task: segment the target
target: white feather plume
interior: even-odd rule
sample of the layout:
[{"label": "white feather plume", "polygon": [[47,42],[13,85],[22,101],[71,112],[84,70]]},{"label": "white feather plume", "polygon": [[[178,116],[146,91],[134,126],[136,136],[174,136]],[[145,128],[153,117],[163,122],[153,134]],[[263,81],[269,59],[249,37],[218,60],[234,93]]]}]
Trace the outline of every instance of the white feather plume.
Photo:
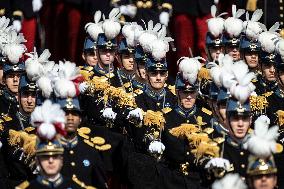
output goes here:
[{"label": "white feather plume", "polygon": [[97,41],[98,35],[101,33],[103,33],[102,24],[100,21],[102,13],[100,12],[102,11],[96,11],[94,17],[94,23],[90,22],[85,25],[85,29],[86,31],[94,41]]},{"label": "white feather plume", "polygon": [[220,74],[219,79],[222,86],[228,89],[235,83],[236,83],[234,74],[233,74],[232,70],[233,64],[234,64],[233,59],[230,55],[226,54],[223,58],[219,59],[219,64],[222,65],[220,72]]},{"label": "white feather plume", "polygon": [[212,189],[247,189],[247,187],[243,180],[241,178],[237,173],[234,174],[230,173],[232,174],[228,174],[221,179],[214,182],[212,186]]},{"label": "white feather plume", "polygon": [[63,127],[64,126],[65,120],[65,113],[64,111],[60,109],[60,105],[56,104],[52,104],[51,100],[47,100],[41,105],[43,106],[37,106],[31,115],[31,124],[35,127],[37,127],[37,131],[40,138],[51,140],[54,138],[57,133],[55,128],[53,124],[56,123],[62,123]]},{"label": "white feather plume", "polygon": [[224,27],[226,32],[229,36],[231,38],[235,37],[239,37],[243,29],[243,21],[240,19],[239,18],[241,15],[245,13],[245,10],[242,9],[236,10],[236,5],[232,5],[232,17],[228,17],[225,21],[224,23]]},{"label": "white feather plume", "polygon": [[74,97],[76,94],[76,89],[75,84],[71,81],[80,75],[79,74],[79,68],[75,66],[77,65],[74,63],[72,63],[68,61],[62,62],[60,61],[59,63],[58,78],[54,83],[54,92],[56,96],[61,98]]},{"label": "white feather plume", "polygon": [[216,15],[217,9],[215,5],[212,5],[211,8],[211,16],[213,17],[207,20],[208,30],[214,37],[218,37],[223,33],[224,29],[224,19],[219,16],[221,16],[226,14],[228,13],[222,13],[221,15],[217,16]]},{"label": "white feather plume", "polygon": [[49,61],[50,60],[48,60],[51,55],[51,54],[48,49],[45,49],[39,57],[38,54],[36,50],[36,48],[34,48],[34,51],[30,53],[26,53],[26,55],[30,58],[27,58],[25,62],[26,72],[29,79],[33,81],[37,81],[42,75],[44,67],[43,65]]},{"label": "white feather plume", "polygon": [[252,83],[251,81],[255,78],[255,74],[253,72],[249,72],[249,70],[247,65],[244,61],[240,60],[242,61],[235,62],[232,67],[232,71],[234,76],[234,80],[237,81],[228,89],[230,90],[230,94],[233,96],[242,104],[248,100],[251,94],[255,89],[255,87]]},{"label": "white feather plume", "polygon": [[119,8],[113,8],[111,12],[109,14],[109,19],[105,19],[103,22],[102,27],[104,33],[108,40],[111,40],[117,37],[117,36],[120,32],[121,28],[121,26],[119,22],[119,18],[121,14],[119,11]]},{"label": "white feather plume", "polygon": [[276,152],[276,141],[279,135],[278,132],[279,128],[278,126],[274,126],[270,128],[269,129],[270,120],[267,116],[263,115],[260,115],[255,122],[254,132],[253,133],[244,145],[244,148],[248,149],[252,154],[260,158],[267,158],[271,156],[272,154]]},{"label": "white feather plume", "polygon": [[262,28],[260,23],[258,22],[261,17],[263,13],[264,12],[260,9],[257,9],[253,14],[251,20],[249,20],[249,14],[247,11],[246,15],[247,19],[246,20],[243,24],[243,29],[246,36],[251,40],[256,40],[258,38],[259,34],[263,32],[263,28]]},{"label": "white feather plume", "polygon": [[136,35],[142,34],[140,33],[144,30],[143,29],[141,26],[134,22],[135,23],[129,23],[123,26],[122,31],[123,36],[126,38],[127,45],[133,48],[134,47],[136,46],[138,41],[137,42],[137,38],[138,36]]},{"label": "white feather plume", "polygon": [[277,52],[281,57],[282,61],[284,61],[284,39],[279,39],[279,40],[276,45],[277,51]]},{"label": "white feather plume", "polygon": [[273,53],[275,51],[276,47],[275,42],[275,38],[276,40],[279,36],[279,32],[278,34],[277,31],[279,28],[279,23],[277,22],[267,31],[263,32],[259,35],[258,39],[261,45],[262,50],[266,51],[264,52]]},{"label": "white feather plume", "polygon": [[26,42],[22,33],[17,34],[17,32],[13,30],[9,32],[9,33],[7,36],[7,44],[4,46],[2,51],[3,55],[7,57],[12,64],[17,64],[25,51],[26,51],[26,48],[24,44],[22,43]]},{"label": "white feather plume", "polygon": [[10,20],[11,19],[4,17],[6,16],[2,16],[1,18],[0,16],[0,53],[2,53],[3,49],[6,44],[8,44],[8,36],[11,31],[14,30],[12,26],[9,26]]},{"label": "white feather plume", "polygon": [[199,57],[192,58],[186,57],[182,57],[178,60],[178,64],[179,72],[182,76],[184,80],[190,82],[188,83],[192,84],[192,85],[196,83],[198,77],[198,73],[201,68],[201,63],[198,61],[203,58]]}]

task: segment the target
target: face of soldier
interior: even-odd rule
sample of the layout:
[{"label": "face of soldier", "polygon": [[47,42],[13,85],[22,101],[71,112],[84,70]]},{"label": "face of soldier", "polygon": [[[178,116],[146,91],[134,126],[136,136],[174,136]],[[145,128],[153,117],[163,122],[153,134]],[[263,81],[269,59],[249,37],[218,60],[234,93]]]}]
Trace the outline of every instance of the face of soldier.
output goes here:
[{"label": "face of soldier", "polygon": [[276,72],[275,68],[273,64],[263,64],[262,67],[262,73],[264,78],[268,81],[275,81],[276,79],[276,75],[275,77],[276,73],[274,72]]},{"label": "face of soldier", "polygon": [[81,122],[81,118],[78,112],[72,111],[66,111],[65,118],[66,120],[65,129],[67,133],[74,133],[78,130],[77,129]]},{"label": "face of soldier", "polygon": [[240,60],[240,52],[238,48],[236,47],[230,46],[226,48],[227,55],[228,53],[233,59],[233,61],[237,61]]},{"label": "face of soldier", "polygon": [[6,76],[5,81],[7,88],[13,93],[17,94],[18,92],[19,87],[20,77],[21,74],[16,72],[11,72],[13,73],[10,73]]},{"label": "face of soldier", "polygon": [[41,166],[41,169],[43,169],[43,173],[44,173],[46,177],[51,178],[57,176],[61,169],[63,164],[63,157],[60,155],[56,155],[52,156],[40,156],[39,155],[38,160]]},{"label": "face of soldier", "polygon": [[4,65],[0,64],[0,84],[4,85],[2,84],[4,84],[3,81],[3,66]]},{"label": "face of soldier", "polygon": [[214,60],[218,60],[218,58],[220,54],[220,53],[224,53],[224,47],[210,47],[209,49],[210,55],[213,61]]},{"label": "face of soldier", "polygon": [[30,92],[26,91],[22,93],[21,93],[20,97],[21,109],[20,107],[21,111],[22,111],[28,114],[30,114],[34,111],[36,104],[36,96],[35,92]]},{"label": "face of soldier", "polygon": [[122,61],[121,59],[123,67],[126,71],[132,72],[130,71],[134,71],[135,65],[134,59],[134,55],[132,54],[123,54],[121,55]]},{"label": "face of soldier", "polygon": [[97,50],[92,51],[84,52],[83,51],[82,56],[83,60],[90,66],[95,66],[98,62]]},{"label": "face of soldier", "polygon": [[144,80],[146,80],[146,72],[145,65],[138,64],[138,66],[136,72],[138,76],[139,76]]},{"label": "face of soldier", "polygon": [[249,128],[250,128],[251,120],[250,116],[246,116],[234,115],[233,116],[232,115],[228,121],[230,125],[230,134],[236,138],[239,139],[243,139],[246,135]]},{"label": "face of soldier", "polygon": [[284,71],[279,71],[278,74],[279,77],[278,78],[279,81],[277,82],[281,85],[280,86],[284,87],[283,84],[284,86]]},{"label": "face of soldier", "polygon": [[101,49],[99,49],[99,53],[100,61],[99,63],[101,63],[101,66],[105,66],[109,65],[113,63],[115,58],[115,50]]},{"label": "face of soldier", "polygon": [[180,102],[179,102],[182,107],[186,109],[189,109],[193,107],[196,101],[197,95],[197,91],[187,92],[182,91],[178,91],[179,96],[180,100]]},{"label": "face of soldier", "polygon": [[148,73],[147,71],[149,83],[152,89],[158,91],[162,90],[164,87],[164,85],[167,79],[168,73],[167,71],[149,71]]},{"label": "face of soldier", "polygon": [[268,174],[270,175],[261,175],[253,177],[253,188],[256,189],[274,189],[276,187],[277,181],[277,176],[273,174]]},{"label": "face of soldier", "polygon": [[250,69],[253,69],[258,67],[259,57],[257,52],[249,52],[245,53],[245,61]]}]

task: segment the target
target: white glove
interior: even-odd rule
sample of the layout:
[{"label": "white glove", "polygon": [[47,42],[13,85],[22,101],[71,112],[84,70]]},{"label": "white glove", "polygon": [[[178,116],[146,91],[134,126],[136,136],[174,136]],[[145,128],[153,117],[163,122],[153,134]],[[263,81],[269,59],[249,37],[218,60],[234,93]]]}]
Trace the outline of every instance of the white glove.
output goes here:
[{"label": "white glove", "polygon": [[116,113],[111,109],[113,108],[105,108],[103,111],[103,112],[102,116],[107,119],[112,119],[113,121],[116,117],[117,113]]},{"label": "white glove", "polygon": [[38,12],[42,7],[42,0],[33,0],[32,3],[33,10],[34,12]]},{"label": "white glove", "polygon": [[79,89],[80,93],[84,94],[88,87],[89,87],[87,83],[88,82],[83,82],[79,84]]},{"label": "white glove", "polygon": [[151,142],[148,149],[150,153],[155,153],[162,154],[165,149],[165,147],[163,143],[158,141],[155,141]]},{"label": "white glove", "polygon": [[130,111],[127,117],[127,119],[134,118],[138,119],[140,121],[144,120],[143,119],[143,114],[141,109],[140,108],[136,108],[136,109]]},{"label": "white glove", "polygon": [[15,31],[19,33],[20,32],[22,28],[22,24],[21,21],[17,20],[14,20],[12,24],[14,29],[17,30]]},{"label": "white glove", "polygon": [[160,23],[166,26],[168,26],[170,16],[168,12],[163,12],[159,15],[159,19]]},{"label": "white glove", "polygon": [[230,169],[230,165],[231,166],[229,161],[227,159],[221,158],[213,158],[205,165],[205,169],[208,169],[213,167],[218,168],[222,168],[227,171],[231,170]]}]

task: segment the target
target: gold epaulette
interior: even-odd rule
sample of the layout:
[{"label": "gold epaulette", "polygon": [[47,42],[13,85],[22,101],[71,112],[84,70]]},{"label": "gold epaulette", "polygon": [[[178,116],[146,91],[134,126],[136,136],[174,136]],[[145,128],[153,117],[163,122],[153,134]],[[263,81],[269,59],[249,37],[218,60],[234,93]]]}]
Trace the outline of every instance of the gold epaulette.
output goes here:
[{"label": "gold epaulette", "polygon": [[23,130],[28,133],[29,133],[35,130],[35,128],[33,127],[28,127]]},{"label": "gold epaulette", "polygon": [[255,11],[257,8],[257,0],[248,0],[246,6],[246,10],[249,11]]},{"label": "gold epaulette", "polygon": [[5,8],[1,9],[0,10],[0,16],[6,15],[5,14]]},{"label": "gold epaulette", "polygon": [[201,110],[203,112],[209,115],[212,115],[212,112],[209,110],[203,107]]},{"label": "gold epaulette", "polygon": [[147,126],[155,126],[162,130],[163,130],[165,122],[165,119],[162,112],[158,111],[156,112],[151,110],[147,110],[147,111],[144,116],[144,125]]},{"label": "gold epaulette", "polygon": [[217,143],[217,142],[210,140],[212,141],[203,141],[198,145],[196,149],[193,149],[191,152],[196,155],[195,156],[197,160],[198,161],[201,157],[205,156],[214,157],[218,157],[220,156],[219,151],[220,153],[220,148]]},{"label": "gold epaulette", "polygon": [[162,8],[166,8],[167,9],[172,10],[173,7],[172,4],[168,3],[163,3],[162,6]]},{"label": "gold epaulette", "polygon": [[278,110],[276,113],[277,115],[279,127],[282,127],[284,124],[284,111],[282,110]]},{"label": "gold epaulette", "polygon": [[172,111],[172,108],[166,107],[167,108],[163,108],[162,111],[165,115],[166,114]]},{"label": "gold epaulette", "polygon": [[101,137],[95,136],[96,137],[92,137],[91,140],[95,145],[101,145],[105,144],[105,139]]},{"label": "gold epaulette", "polygon": [[203,129],[203,133],[204,132],[208,134],[212,134],[214,131],[214,129],[210,127],[206,127],[208,128]]},{"label": "gold epaulette", "polygon": [[22,182],[20,185],[19,185],[14,188],[16,189],[25,189],[31,184],[27,181]]},{"label": "gold epaulette", "polygon": [[86,67],[80,67],[80,71],[79,71],[82,76],[83,76],[86,81],[90,80],[92,77],[94,73],[93,71],[93,67],[92,66],[88,66]]},{"label": "gold epaulette", "polygon": [[209,71],[207,68],[201,67],[200,71],[198,73],[198,80],[201,81],[203,79],[210,80],[211,78]]},{"label": "gold epaulette", "polygon": [[276,153],[280,153],[283,152],[283,145],[279,143],[276,143]]},{"label": "gold epaulette", "polygon": [[269,96],[273,93],[268,93],[267,95],[266,93],[264,94],[259,96],[255,96],[251,95],[249,99],[250,103],[251,110],[254,112],[255,111],[259,111],[263,110],[267,107],[268,107],[269,104],[266,98],[268,94]]},{"label": "gold epaulette", "polygon": [[199,129],[198,125],[194,124],[188,124],[184,123],[179,126],[171,129],[168,131],[174,136],[180,138],[184,138],[185,136],[189,136],[191,134],[199,131]]},{"label": "gold epaulette", "polygon": [[168,85],[168,88],[172,94],[176,95],[175,86],[173,85]]},{"label": "gold epaulette", "polygon": [[109,144],[105,144],[100,146],[99,145],[95,145],[95,148],[100,151],[106,151],[110,149],[111,149],[111,145]]},{"label": "gold epaulette", "polygon": [[219,137],[212,139],[219,144],[223,143],[225,140],[225,138],[223,137]]},{"label": "gold epaulette", "polygon": [[138,95],[142,94],[143,92],[144,91],[140,89],[136,89],[135,91],[134,89],[134,93]]},{"label": "gold epaulette", "polygon": [[91,129],[87,127],[80,127],[82,128],[78,128],[77,131],[79,136],[83,138],[88,140],[90,137],[87,135],[91,133]]}]

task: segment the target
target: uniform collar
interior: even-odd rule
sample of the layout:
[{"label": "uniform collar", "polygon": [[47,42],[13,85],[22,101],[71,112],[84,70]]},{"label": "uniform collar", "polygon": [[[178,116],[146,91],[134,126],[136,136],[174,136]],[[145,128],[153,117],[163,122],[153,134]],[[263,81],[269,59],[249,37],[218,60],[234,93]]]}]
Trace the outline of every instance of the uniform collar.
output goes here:
[{"label": "uniform collar", "polygon": [[4,97],[9,101],[17,103],[17,99],[14,94],[10,92],[7,88],[6,86],[3,91]]},{"label": "uniform collar", "polygon": [[52,182],[45,178],[44,176],[38,175],[36,180],[41,184],[47,186],[49,188],[56,188],[62,184],[63,182],[63,178],[61,174],[60,173],[59,178]]},{"label": "uniform collar", "polygon": [[224,127],[220,124],[216,118],[212,118],[211,120],[214,130],[216,130],[219,134],[223,135],[227,135],[229,131]]},{"label": "uniform collar", "polygon": [[262,86],[266,88],[266,91],[275,91],[278,87],[278,85],[276,81],[271,81],[273,82],[266,81],[266,79],[264,79],[261,75],[260,80],[261,87]]},{"label": "uniform collar", "polygon": [[119,75],[120,73],[121,78],[130,80],[130,81],[134,79],[135,75],[136,74],[128,74],[122,71],[124,70],[120,69],[118,71]]},{"label": "uniform collar", "polygon": [[162,91],[158,92],[158,93],[153,91],[148,87],[150,86],[146,86],[145,93],[150,97],[157,100],[160,100],[165,97],[166,93],[166,91],[163,87]]},{"label": "uniform collar", "polygon": [[195,114],[196,112],[196,105],[194,105],[191,109],[187,110],[186,110],[180,106],[178,104],[175,109],[176,112],[180,115],[186,118],[187,118]]},{"label": "uniform collar", "polygon": [[134,88],[138,88],[142,90],[144,90],[146,86],[146,84],[144,83],[142,83],[134,79],[132,80],[132,84]]},{"label": "uniform collar", "polygon": [[76,135],[73,139],[69,140],[63,137],[60,138],[60,142],[64,148],[70,149],[75,147],[78,143],[78,138]]},{"label": "uniform collar", "polygon": [[95,71],[103,76],[107,75],[109,72],[112,73],[114,71],[112,63],[110,66],[111,66],[110,71],[108,68],[106,69],[101,68],[98,64],[94,67],[94,69]]},{"label": "uniform collar", "polygon": [[278,97],[283,98],[284,98],[284,91],[278,87],[274,92]]}]

